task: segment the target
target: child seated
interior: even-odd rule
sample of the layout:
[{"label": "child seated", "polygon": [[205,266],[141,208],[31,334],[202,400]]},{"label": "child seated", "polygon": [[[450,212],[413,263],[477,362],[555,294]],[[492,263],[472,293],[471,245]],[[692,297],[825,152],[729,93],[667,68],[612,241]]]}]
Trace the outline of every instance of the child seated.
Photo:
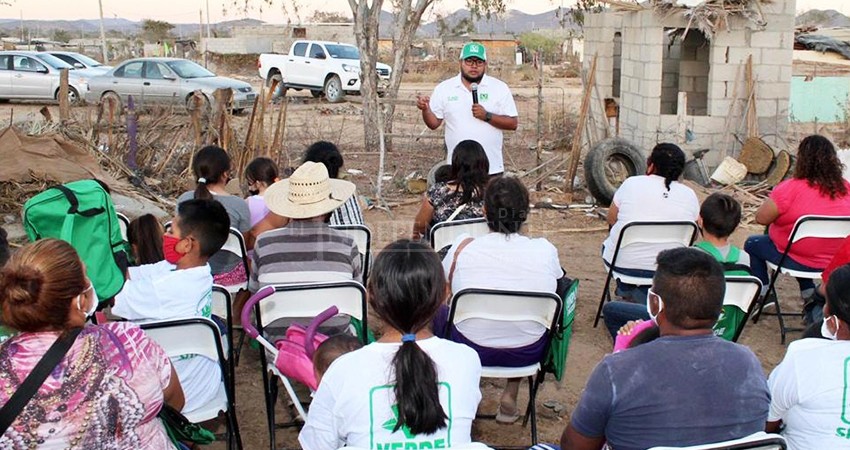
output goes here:
[{"label": "child seated", "polygon": [[312,359],[317,384],[321,383],[322,377],[333,362],[342,355],[358,349],[363,346],[359,339],[350,335],[341,334],[330,337],[320,344],[313,354]]},{"label": "child seated", "polygon": [[[211,317],[213,276],[208,262],[210,257],[222,248],[227,238],[230,222],[226,209],[216,200],[194,199],[180,203],[170,229],[163,237],[163,250],[165,261],[129,268],[126,282],[122,290],[116,297],[112,313],[132,321],[164,320],[197,317]],[[172,361],[185,394],[186,402],[182,412],[188,413],[204,405],[214,398],[218,391],[221,380],[219,365],[206,357],[185,355]]]},{"label": "child seated", "polygon": [[269,212],[263,197],[267,188],[279,180],[278,167],[271,159],[264,157],[258,157],[251,161],[245,169],[245,176],[251,196],[246,199],[250,212],[250,221],[252,227],[262,220]]},{"label": "child seated", "polygon": [[703,239],[694,246],[709,253],[724,266],[725,275],[750,275],[749,267],[750,263],[749,255],[738,247],[731,245],[728,239],[740,223],[742,211],[740,204],[728,194],[714,193],[705,199],[702,204],[697,222],[700,228]]},{"label": "child seated", "polygon": [[163,239],[164,229],[153,214],[145,214],[131,221],[127,229],[127,240],[131,247],[134,265],[138,265],[153,264],[163,260]]}]

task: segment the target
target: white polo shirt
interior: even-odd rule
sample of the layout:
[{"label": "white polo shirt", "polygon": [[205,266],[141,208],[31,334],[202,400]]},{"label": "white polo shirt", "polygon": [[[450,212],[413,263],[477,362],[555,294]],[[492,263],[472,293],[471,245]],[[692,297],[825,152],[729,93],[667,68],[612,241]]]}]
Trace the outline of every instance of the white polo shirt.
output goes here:
[{"label": "white polo shirt", "polygon": [[[445,142],[448,150],[447,163],[450,164],[454,147],[461,141],[469,139],[479,142],[487,154],[489,162],[489,174],[504,173],[504,166],[502,150],[503,144],[503,131],[482,120],[472,117],[472,93],[464,86],[460,73],[456,76],[441,82],[434,90],[430,98],[430,108],[434,115],[445,122]],[[479,102],[490,114],[517,117],[518,113],[510,90],[504,82],[485,74],[479,84],[478,91]]]}]

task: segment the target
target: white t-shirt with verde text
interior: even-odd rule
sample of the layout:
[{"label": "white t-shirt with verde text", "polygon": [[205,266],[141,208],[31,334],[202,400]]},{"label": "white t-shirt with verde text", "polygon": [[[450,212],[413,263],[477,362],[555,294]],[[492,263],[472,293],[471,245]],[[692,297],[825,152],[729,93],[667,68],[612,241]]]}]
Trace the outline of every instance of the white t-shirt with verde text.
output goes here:
[{"label": "white t-shirt with verde text", "polygon": [[772,372],[768,381],[771,397],[768,421],[782,420],[785,425],[783,433],[791,450],[850,449],[850,341],[834,341],[816,338],[806,338],[791,343],[782,362]]},{"label": "white t-shirt with verde text", "polygon": [[394,391],[394,375],[391,362],[401,344],[374,343],[345,355],[334,361],[325,374],[311,404],[305,425],[299,436],[299,442],[304,450],[320,450],[335,449],[345,446],[377,450],[392,449],[423,449],[446,448],[470,443],[472,423],[481,397],[479,386],[481,367],[478,355],[469,347],[436,337],[415,342],[433,359],[437,370],[440,402],[448,419],[445,427],[430,435],[413,435],[405,426],[393,433],[398,417]]}]

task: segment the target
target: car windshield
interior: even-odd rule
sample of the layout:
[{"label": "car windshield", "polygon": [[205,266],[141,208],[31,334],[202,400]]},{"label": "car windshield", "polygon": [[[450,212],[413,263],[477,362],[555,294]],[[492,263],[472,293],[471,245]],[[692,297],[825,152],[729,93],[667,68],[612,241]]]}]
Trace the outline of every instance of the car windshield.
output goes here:
[{"label": "car windshield", "polygon": [[48,54],[39,54],[38,57],[40,59],[45,63],[49,65],[53,68],[58,70],[61,69],[68,69],[73,70],[74,68],[73,66],[59,59],[52,55]]},{"label": "car windshield", "polygon": [[358,49],[355,47],[350,45],[346,45],[328,44],[326,47],[332,58],[339,59],[348,59],[357,60],[360,58]]},{"label": "car windshield", "polygon": [[187,79],[213,77],[217,76],[203,67],[191,61],[185,60],[178,60],[176,61],[169,61],[165,64],[175,72],[182,78]]},{"label": "car windshield", "polygon": [[80,61],[87,67],[98,67],[103,66],[103,64],[85,55],[76,53],[71,55],[71,56]]}]

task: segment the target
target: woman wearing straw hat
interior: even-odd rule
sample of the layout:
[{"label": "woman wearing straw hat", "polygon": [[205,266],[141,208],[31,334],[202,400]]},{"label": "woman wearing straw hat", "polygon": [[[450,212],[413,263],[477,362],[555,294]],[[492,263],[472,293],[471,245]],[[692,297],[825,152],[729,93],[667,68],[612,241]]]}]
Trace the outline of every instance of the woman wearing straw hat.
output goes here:
[{"label": "woman wearing straw hat", "polygon": [[360,255],[354,240],[342,232],[330,228],[327,222],[329,215],[347,201],[355,192],[355,184],[342,180],[330,179],[326,167],[321,163],[305,162],[287,179],[276,182],[267,189],[264,196],[268,209],[278,215],[292,219],[286,227],[265,232],[258,237],[255,244],[249,289],[254,292],[266,285],[341,280],[352,280],[363,281]]}]

